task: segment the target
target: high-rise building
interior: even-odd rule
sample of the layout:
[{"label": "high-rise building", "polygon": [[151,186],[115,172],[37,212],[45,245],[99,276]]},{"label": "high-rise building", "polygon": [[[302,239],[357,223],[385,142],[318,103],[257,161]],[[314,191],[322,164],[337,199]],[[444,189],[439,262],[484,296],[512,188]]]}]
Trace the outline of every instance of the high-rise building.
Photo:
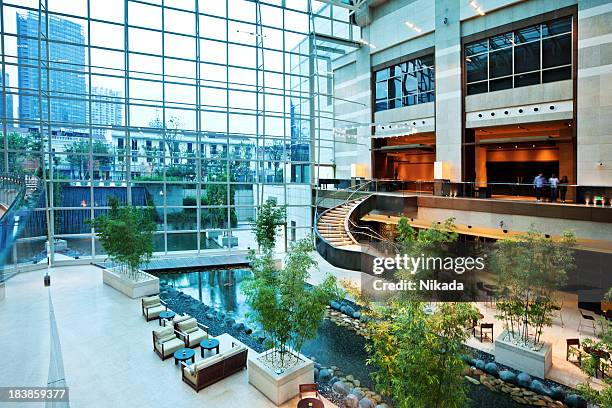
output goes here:
[{"label": "high-rise building", "polygon": [[[9,93],[7,88],[7,92],[5,98],[0,98],[0,120],[4,121],[5,119],[8,123],[8,126],[13,126],[12,122],[13,116],[13,97],[11,93]],[[9,87],[9,77],[8,73],[3,73],[5,74],[0,74],[0,92],[2,87]],[[6,114],[4,110],[6,105]]]},{"label": "high-rise building", "polygon": [[122,93],[108,88],[98,87],[93,87],[91,93],[92,97],[91,108],[91,118],[88,110],[87,113],[87,123],[91,123],[93,127],[92,133],[95,135],[103,135],[105,132],[105,128],[110,128],[114,126],[121,126],[123,119],[123,106],[121,102]]},{"label": "high-rise building", "polygon": [[[51,99],[51,120],[54,126],[79,128],[85,127],[86,111],[85,53],[83,27],[75,22],[56,17],[50,15],[48,35],[52,42],[49,43],[49,65],[51,69],[49,76],[48,94]],[[22,13],[17,13],[17,32],[19,88],[23,90],[31,90],[31,92],[22,91],[19,95],[19,117],[22,122],[21,126],[32,126],[28,121],[35,121],[40,119],[39,95],[35,90],[39,88],[38,40],[39,18],[36,12],[29,11]],[[42,100],[42,118],[47,119],[48,100],[45,94]],[[47,66],[46,44],[42,43],[41,48],[41,56],[44,64],[43,69]],[[40,88],[47,92],[47,74],[43,72]],[[46,32],[43,20],[41,31]]]}]

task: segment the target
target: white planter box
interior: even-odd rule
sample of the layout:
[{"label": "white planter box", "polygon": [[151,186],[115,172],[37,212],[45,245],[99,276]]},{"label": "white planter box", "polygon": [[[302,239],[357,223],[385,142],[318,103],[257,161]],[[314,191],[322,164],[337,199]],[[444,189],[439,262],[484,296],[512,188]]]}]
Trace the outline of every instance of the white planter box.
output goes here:
[{"label": "white planter box", "polygon": [[269,352],[270,350],[260,354],[250,353],[248,360],[248,372],[249,382],[275,404],[278,406],[291,399],[299,394],[299,384],[314,383],[314,362],[300,354],[299,356],[302,361],[285,371],[281,374],[277,374],[269,369],[263,362],[259,361],[259,357]]},{"label": "white planter box", "polygon": [[159,292],[159,279],[156,277],[145,272],[141,271],[147,278],[147,279],[137,282],[124,279],[118,274],[111,269],[103,269],[103,282],[108,285],[130,297],[131,298],[137,298],[160,293]]},{"label": "white planter box", "polygon": [[521,347],[506,339],[507,332],[505,330],[495,341],[495,358],[496,362],[500,363],[543,379],[552,366],[552,345],[546,342],[539,351],[528,349]]}]

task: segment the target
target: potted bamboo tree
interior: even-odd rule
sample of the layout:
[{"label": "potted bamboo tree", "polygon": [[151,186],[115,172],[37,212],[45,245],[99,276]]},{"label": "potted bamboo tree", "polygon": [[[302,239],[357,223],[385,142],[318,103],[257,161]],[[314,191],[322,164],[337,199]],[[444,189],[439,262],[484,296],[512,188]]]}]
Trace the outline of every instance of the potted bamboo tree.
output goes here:
[{"label": "potted bamboo tree", "polygon": [[144,209],[131,206],[121,206],[116,198],[110,196],[109,201],[110,209],[107,214],[99,216],[93,220],[92,225],[97,236],[101,243],[102,247],[112,262],[112,267],[103,269],[103,282],[129,296],[133,298],[159,293],[159,279],[141,270],[140,266],[148,262],[153,254],[153,234],[157,227],[152,216],[152,210],[148,208]]},{"label": "potted bamboo tree", "polygon": [[499,241],[493,255],[494,269],[497,274],[499,287],[504,289],[497,304],[498,318],[504,321],[504,330],[495,342],[495,355],[497,361],[536,376],[543,378],[552,365],[552,345],[541,340],[544,327],[552,325],[552,317],[557,303],[555,298],[557,291],[567,282],[567,272],[574,267],[574,258],[573,249],[575,242],[574,235],[568,232],[563,234],[560,239],[554,240],[532,228],[526,234]]},{"label": "potted bamboo tree", "polygon": [[298,242],[292,246],[285,259],[285,266],[281,268],[274,262],[273,253],[279,221],[284,217],[284,211],[279,211],[270,201],[266,206],[265,215],[258,217],[259,223],[253,227],[261,253],[258,257],[253,250],[250,255],[253,278],[243,283],[242,290],[252,311],[248,317],[266,333],[268,350],[260,354],[249,357],[249,382],[275,403],[279,405],[298,394],[298,383],[312,383],[314,379],[314,363],[299,352],[306,341],[314,338],[324,317],[326,308],[330,301],[341,295],[334,276],[328,274],[319,285],[309,286],[305,283],[310,276],[309,270],[318,266],[311,254],[314,248],[311,237]]}]

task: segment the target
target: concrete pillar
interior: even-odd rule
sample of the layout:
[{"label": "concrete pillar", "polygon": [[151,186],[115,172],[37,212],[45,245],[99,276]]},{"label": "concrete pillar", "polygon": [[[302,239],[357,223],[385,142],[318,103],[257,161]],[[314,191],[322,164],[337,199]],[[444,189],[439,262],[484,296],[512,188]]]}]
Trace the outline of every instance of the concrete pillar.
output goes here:
[{"label": "concrete pillar", "polygon": [[612,185],[612,66],[610,62],[612,54],[608,38],[612,32],[612,3],[608,0],[578,0],[578,54],[577,87],[577,182],[582,185]]},{"label": "concrete pillar", "polygon": [[[340,68],[334,78],[334,96],[338,98],[334,102],[334,111],[335,121],[334,126],[338,127],[351,126],[351,124],[367,124],[372,122],[371,92],[370,83],[371,75],[370,46],[364,45],[355,52],[355,61]],[[352,174],[352,165],[364,165],[356,167],[365,170],[366,177],[371,178],[373,173],[370,146],[371,148],[371,129],[367,127],[358,127],[356,135],[339,136],[335,135],[335,150],[336,178],[350,178]],[[369,27],[364,27],[363,32],[363,38],[369,38]]]},{"label": "concrete pillar", "polygon": [[460,12],[461,2],[454,0],[436,0],[435,11],[435,52],[436,110],[435,114],[436,122],[436,161],[444,161],[446,172],[443,178],[449,178],[453,181],[461,181],[462,173],[462,122],[461,47]]}]

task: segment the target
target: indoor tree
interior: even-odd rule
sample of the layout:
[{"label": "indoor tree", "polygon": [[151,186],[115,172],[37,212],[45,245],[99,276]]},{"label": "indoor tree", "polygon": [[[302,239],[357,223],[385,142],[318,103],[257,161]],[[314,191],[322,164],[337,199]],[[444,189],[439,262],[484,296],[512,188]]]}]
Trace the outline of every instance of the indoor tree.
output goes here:
[{"label": "indoor tree", "polygon": [[138,208],[128,205],[122,207],[116,197],[109,197],[108,204],[110,208],[108,213],[97,217],[92,221],[92,225],[105,251],[110,258],[119,265],[117,270],[125,280],[138,281],[140,277],[140,265],[149,261],[153,252],[153,235],[156,229],[156,224],[153,220],[153,210],[149,208]]},{"label": "indoor tree", "polygon": [[497,275],[500,288],[505,288],[501,300],[497,303],[499,313],[498,317],[504,320],[507,332],[512,340],[526,347],[540,348],[543,326],[550,326],[555,305],[555,292],[565,284],[568,272],[574,267],[574,257],[573,250],[575,239],[572,233],[566,232],[556,241],[531,227],[527,233],[498,241],[497,246],[493,253],[493,268]]},{"label": "indoor tree", "polygon": [[455,303],[447,302],[439,303],[434,312],[428,312],[423,302],[413,300],[407,301],[394,299],[381,306],[375,307],[368,312],[366,327],[370,341],[365,347],[369,354],[367,364],[376,368],[373,377],[377,391],[391,399],[395,407],[404,408],[447,408],[464,407],[467,397],[463,372],[465,365],[462,360],[463,342],[467,339],[472,322],[478,318],[478,312],[468,303]]},{"label": "indoor tree", "polygon": [[608,361],[601,356],[612,353],[612,323],[602,316],[597,323],[597,341],[589,338],[582,340],[583,349],[588,346],[592,353],[585,353],[579,349],[576,353],[581,353],[581,370],[590,377],[585,383],[578,384],[577,388],[582,397],[589,403],[602,407],[612,407],[612,377],[608,376],[604,377],[602,387],[598,389],[593,388],[591,384],[591,378],[596,376],[598,370],[609,371],[611,368]]},{"label": "indoor tree", "polygon": [[266,333],[273,351],[265,355],[269,362],[275,369],[283,370],[296,364],[298,356],[304,343],[315,337],[329,302],[341,296],[335,276],[328,274],[320,284],[312,286],[304,284],[310,276],[309,270],[318,265],[311,255],[314,248],[310,238],[306,238],[292,245],[285,260],[285,267],[276,269],[271,250],[266,251],[260,256],[251,258],[253,277],[243,283],[242,289],[246,297],[246,301],[252,310],[248,316]]},{"label": "indoor tree", "polygon": [[284,206],[277,206],[273,199],[268,199],[259,209],[256,219],[252,224],[252,229],[258,246],[262,252],[272,251],[275,245],[278,227],[284,224],[285,220],[286,210]]}]

